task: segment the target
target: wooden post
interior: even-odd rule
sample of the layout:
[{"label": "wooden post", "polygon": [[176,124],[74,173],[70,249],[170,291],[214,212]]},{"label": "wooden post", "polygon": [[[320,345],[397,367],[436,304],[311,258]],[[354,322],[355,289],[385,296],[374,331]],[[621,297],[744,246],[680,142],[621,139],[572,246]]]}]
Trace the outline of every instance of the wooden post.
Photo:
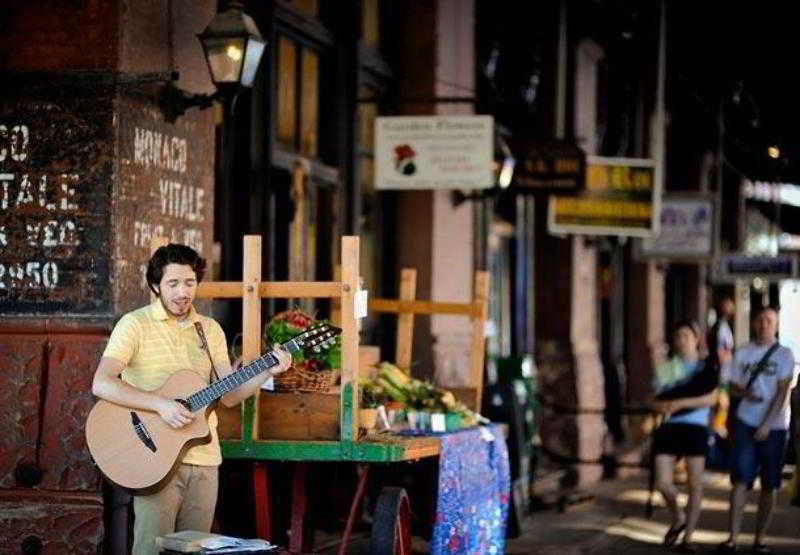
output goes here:
[{"label": "wooden post", "polygon": [[[153,237],[150,242],[150,251],[152,257],[156,250],[162,246],[166,246],[169,242],[167,238],[162,236]],[[150,298],[151,302],[157,298],[151,289],[150,294]]]},{"label": "wooden post", "polygon": [[[341,327],[341,301],[340,297],[331,298],[330,321],[336,326]],[[333,282],[342,282],[342,273],[340,264],[335,264],[333,270]]]},{"label": "wooden post", "polygon": [[481,403],[483,384],[483,372],[485,348],[485,324],[488,314],[489,272],[476,272],[475,277],[473,295],[473,301],[478,315],[471,318],[471,332],[472,336],[470,354],[471,384],[475,386],[476,396],[474,410],[479,413],[481,408]]},{"label": "wooden post", "polygon": [[[409,375],[411,375],[411,364],[412,342],[414,327],[414,312],[400,312],[398,316],[396,339],[396,345],[395,364]],[[400,301],[411,301],[415,300],[416,294],[416,269],[408,268],[404,268],[401,272],[401,277],[399,295]]]},{"label": "wooden post", "polygon": [[351,409],[350,427],[347,426],[348,419],[345,413],[346,400],[342,397],[340,419],[341,425],[340,440],[356,441],[358,437],[359,390],[358,383],[359,372],[358,365],[358,346],[359,340],[354,308],[354,297],[359,285],[359,238],[354,236],[344,236],[342,240],[341,255],[342,277],[341,308],[342,347],[341,360],[341,395],[345,395],[348,389],[345,385],[350,384],[351,399],[349,400]]},{"label": "wooden post", "polygon": [[269,473],[267,463],[263,461],[254,461],[252,469],[252,483],[254,495],[254,500],[256,535],[259,538],[272,541],[271,502],[271,493],[269,485]]},{"label": "wooden post", "polygon": [[[261,277],[261,237],[257,235],[246,235],[243,239],[243,259],[242,294],[243,309],[242,316],[242,363],[247,363],[261,356],[261,298],[259,292]],[[252,423],[252,439],[256,441],[259,437],[259,389],[254,396],[254,407]]]}]

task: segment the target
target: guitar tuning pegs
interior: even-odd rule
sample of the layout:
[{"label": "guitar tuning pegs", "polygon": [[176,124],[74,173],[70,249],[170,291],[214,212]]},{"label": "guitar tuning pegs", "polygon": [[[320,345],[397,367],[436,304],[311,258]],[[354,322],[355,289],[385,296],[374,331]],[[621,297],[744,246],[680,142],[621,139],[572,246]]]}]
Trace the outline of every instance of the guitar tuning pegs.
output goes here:
[{"label": "guitar tuning pegs", "polygon": [[317,344],[317,346],[314,346],[312,350],[314,351],[312,352],[318,353],[322,350],[320,348]]}]

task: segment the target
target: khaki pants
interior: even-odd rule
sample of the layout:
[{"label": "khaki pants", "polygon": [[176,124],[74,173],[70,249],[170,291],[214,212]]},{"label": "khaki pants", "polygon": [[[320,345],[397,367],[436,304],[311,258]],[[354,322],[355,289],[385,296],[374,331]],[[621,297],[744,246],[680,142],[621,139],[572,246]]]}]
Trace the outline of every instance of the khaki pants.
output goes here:
[{"label": "khaki pants", "polygon": [[181,464],[167,485],[154,494],[134,497],[134,534],[133,555],[157,555],[159,551],[155,544],[155,537],[182,530],[210,531],[217,499],[218,477],[218,467]]}]

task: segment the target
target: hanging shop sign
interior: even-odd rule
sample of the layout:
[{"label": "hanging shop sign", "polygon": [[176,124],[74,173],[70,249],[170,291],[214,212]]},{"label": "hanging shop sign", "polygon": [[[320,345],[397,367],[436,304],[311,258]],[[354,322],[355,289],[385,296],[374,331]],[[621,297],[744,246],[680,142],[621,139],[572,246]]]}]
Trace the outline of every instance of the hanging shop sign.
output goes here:
[{"label": "hanging shop sign", "polygon": [[524,192],[560,193],[564,194],[576,192],[583,187],[585,180],[586,158],[585,154],[576,144],[564,141],[553,140],[548,142],[530,144],[521,148],[521,163],[517,165],[514,179],[516,186]]},{"label": "hanging shop sign", "polygon": [[548,216],[548,230],[552,233],[569,233],[593,235],[611,235],[649,237],[658,232],[659,220],[655,215],[660,211],[660,185],[654,161],[649,159],[592,157],[587,157],[586,182],[585,190],[572,197],[554,195],[550,197]]},{"label": "hanging shop sign", "polygon": [[744,180],[742,184],[742,194],[747,199],[771,203],[780,203],[792,206],[800,207],[800,186],[788,183],[776,183],[757,181]]},{"label": "hanging shop sign", "polygon": [[386,190],[481,189],[492,187],[495,181],[493,166],[494,125],[492,116],[399,116],[395,117],[377,117],[375,124],[375,188]]},{"label": "hanging shop sign", "polygon": [[712,267],[712,280],[716,283],[733,283],[738,280],[746,280],[758,278],[771,282],[775,282],[787,279],[794,279],[797,275],[797,257],[793,255],[753,255],[742,253],[728,253],[716,259]]},{"label": "hanging shop sign", "polygon": [[714,219],[716,215],[714,198],[711,194],[668,194],[663,196],[661,203],[659,234],[652,238],[642,238],[635,252],[639,257],[694,261],[708,260],[713,256],[714,242]]}]

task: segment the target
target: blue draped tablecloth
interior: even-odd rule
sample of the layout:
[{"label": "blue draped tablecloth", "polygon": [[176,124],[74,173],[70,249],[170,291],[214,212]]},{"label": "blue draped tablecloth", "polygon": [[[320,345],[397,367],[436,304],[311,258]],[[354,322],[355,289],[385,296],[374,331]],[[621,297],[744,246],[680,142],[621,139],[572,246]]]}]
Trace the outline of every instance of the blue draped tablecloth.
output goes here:
[{"label": "blue draped tablecloth", "polygon": [[[507,447],[501,428],[494,426],[486,426],[483,434],[478,427],[449,433],[435,434],[440,440],[439,472],[436,514],[432,537],[429,548],[432,554],[502,554],[505,550],[505,538],[510,499],[510,473]],[[486,431],[494,438],[490,442],[485,437]]]}]

